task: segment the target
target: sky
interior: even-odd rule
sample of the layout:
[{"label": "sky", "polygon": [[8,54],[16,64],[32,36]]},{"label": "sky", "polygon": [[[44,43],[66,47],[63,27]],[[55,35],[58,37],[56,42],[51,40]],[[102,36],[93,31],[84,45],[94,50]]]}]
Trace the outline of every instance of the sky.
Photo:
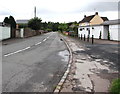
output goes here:
[{"label": "sky", "polygon": [[71,22],[76,21],[78,22],[83,19],[84,15],[90,16],[95,14],[95,12],[98,12],[100,16],[106,17],[110,20],[118,19],[118,4],[119,0],[1,0],[0,5],[0,22],[2,22],[3,21],[5,17],[9,17],[10,15],[14,17],[16,19],[14,20],[23,19],[30,19],[34,17],[34,7],[36,6],[37,13],[37,17],[41,18],[43,22],[49,22],[47,21],[56,22]]}]

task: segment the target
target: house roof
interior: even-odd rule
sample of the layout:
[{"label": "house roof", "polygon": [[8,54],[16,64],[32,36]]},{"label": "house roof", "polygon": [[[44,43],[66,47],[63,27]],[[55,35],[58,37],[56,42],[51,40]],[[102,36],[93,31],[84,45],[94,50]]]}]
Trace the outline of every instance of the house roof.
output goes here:
[{"label": "house roof", "polygon": [[80,21],[80,23],[89,22],[92,20],[95,15],[90,15],[92,16],[88,16],[84,18]]},{"label": "house roof", "polygon": [[19,24],[27,24],[29,20],[16,20],[16,23]]},{"label": "house roof", "polygon": [[[95,15],[98,15],[98,12],[97,14],[89,16],[85,16],[80,22],[80,23],[89,22],[93,19]],[[100,17],[104,20],[102,21],[107,21],[109,19],[106,17]]]},{"label": "house roof", "polygon": [[107,21],[110,20],[106,17],[100,17],[104,20],[102,21]]},{"label": "house roof", "polygon": [[103,25],[113,25],[120,24],[120,19],[115,19],[117,20],[111,20],[103,22]]}]

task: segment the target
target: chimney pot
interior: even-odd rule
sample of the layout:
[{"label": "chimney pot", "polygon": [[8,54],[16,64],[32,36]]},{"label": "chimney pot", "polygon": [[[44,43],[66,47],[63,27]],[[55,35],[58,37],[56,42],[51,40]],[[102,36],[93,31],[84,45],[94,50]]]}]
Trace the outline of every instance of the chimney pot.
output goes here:
[{"label": "chimney pot", "polygon": [[84,18],[86,18],[86,15],[84,15]]},{"label": "chimney pot", "polygon": [[98,15],[98,12],[96,12],[95,15]]}]

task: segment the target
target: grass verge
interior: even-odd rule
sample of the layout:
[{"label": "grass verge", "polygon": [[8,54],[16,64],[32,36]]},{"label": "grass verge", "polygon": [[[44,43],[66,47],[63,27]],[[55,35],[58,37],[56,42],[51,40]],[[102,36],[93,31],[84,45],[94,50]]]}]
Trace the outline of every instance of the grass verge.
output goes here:
[{"label": "grass verge", "polygon": [[113,80],[112,84],[111,85],[110,92],[113,94],[120,94],[120,78]]}]

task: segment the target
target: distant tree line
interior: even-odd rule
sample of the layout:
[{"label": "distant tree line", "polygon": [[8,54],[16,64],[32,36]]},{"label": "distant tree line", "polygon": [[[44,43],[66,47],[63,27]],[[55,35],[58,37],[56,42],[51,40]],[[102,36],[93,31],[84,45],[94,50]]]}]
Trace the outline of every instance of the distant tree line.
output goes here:
[{"label": "distant tree line", "polygon": [[42,22],[41,18],[36,17],[31,19],[30,19],[28,23],[28,25],[25,25],[35,30],[40,30],[49,31],[47,32],[52,31],[62,31],[60,32],[67,31],[73,31],[77,33],[78,24],[75,20],[75,22],[64,23],[54,22]]},{"label": "distant tree line", "polygon": [[[28,23],[26,24],[19,24],[19,28],[23,28],[28,27],[34,30],[42,30],[50,32],[51,31],[61,31],[59,32],[68,31],[74,31],[74,33],[77,33],[78,24],[75,20],[75,22],[64,23],[54,22],[42,22],[42,19],[37,17],[33,17],[35,18],[30,19]],[[4,23],[9,24],[12,26],[10,27],[16,28],[16,23],[13,17],[12,16],[8,17],[10,18],[6,17],[5,16]]]}]

